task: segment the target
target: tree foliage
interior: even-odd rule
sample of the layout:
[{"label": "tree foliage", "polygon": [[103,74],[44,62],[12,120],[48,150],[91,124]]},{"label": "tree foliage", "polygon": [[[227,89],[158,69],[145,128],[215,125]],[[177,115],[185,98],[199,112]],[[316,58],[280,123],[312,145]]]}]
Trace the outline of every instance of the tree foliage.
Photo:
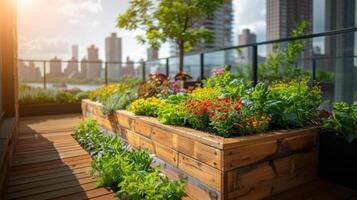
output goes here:
[{"label": "tree foliage", "polygon": [[117,27],[129,30],[139,30],[143,31],[143,34],[137,36],[137,40],[142,43],[147,43],[151,45],[151,47],[158,49],[164,42],[173,42],[178,46],[180,55],[180,71],[182,71],[183,65],[183,56],[184,52],[189,50],[198,43],[202,41],[210,42],[213,38],[213,34],[205,28],[196,26],[201,19],[213,17],[214,12],[226,1],[224,0],[142,0],[131,0],[130,5],[126,12],[119,16],[117,22]]}]

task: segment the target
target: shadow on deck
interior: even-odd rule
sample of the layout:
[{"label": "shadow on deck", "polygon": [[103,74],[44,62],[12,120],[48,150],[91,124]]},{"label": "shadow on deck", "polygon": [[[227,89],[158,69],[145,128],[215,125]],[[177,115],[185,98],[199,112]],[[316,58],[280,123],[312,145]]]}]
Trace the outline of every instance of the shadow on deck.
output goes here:
[{"label": "shadow on deck", "polygon": [[90,176],[90,170],[91,158],[85,150],[72,138],[71,134],[74,126],[78,124],[81,120],[80,115],[63,115],[59,116],[50,116],[23,118],[20,120],[19,135],[16,146],[15,156],[12,167],[8,186],[7,195],[7,199],[27,199],[31,200],[54,199],[74,199],[78,200],[83,199],[115,199],[113,193],[103,188],[96,188],[95,179]]}]

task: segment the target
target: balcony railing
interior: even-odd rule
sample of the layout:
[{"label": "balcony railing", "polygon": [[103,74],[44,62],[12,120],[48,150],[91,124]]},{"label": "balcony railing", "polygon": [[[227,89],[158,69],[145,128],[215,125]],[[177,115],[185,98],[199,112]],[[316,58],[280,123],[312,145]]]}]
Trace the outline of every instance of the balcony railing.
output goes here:
[{"label": "balcony railing", "polygon": [[[184,71],[189,72],[194,80],[201,80],[212,75],[212,70],[226,65],[230,66],[231,71],[255,83],[262,81],[260,77],[259,65],[265,62],[273,44],[276,44],[283,48],[286,47],[289,42],[298,40],[304,43],[305,49],[295,62],[296,67],[301,69],[310,74],[312,79],[320,82],[326,99],[331,100],[352,102],[357,100],[357,62],[356,57],[357,47],[355,43],[357,39],[355,35],[357,31],[357,27],[344,29],[295,37],[230,47],[221,49],[215,49],[197,53],[190,53],[185,55]],[[166,57],[158,60],[126,63],[90,61],[85,61],[33,60],[29,59],[25,60],[19,60],[19,73],[20,81],[22,82],[44,87],[64,84],[83,85],[92,85],[88,89],[113,82],[119,81],[122,76],[128,76],[140,78],[145,80],[149,74],[158,71],[172,77],[178,72],[178,57]]]}]

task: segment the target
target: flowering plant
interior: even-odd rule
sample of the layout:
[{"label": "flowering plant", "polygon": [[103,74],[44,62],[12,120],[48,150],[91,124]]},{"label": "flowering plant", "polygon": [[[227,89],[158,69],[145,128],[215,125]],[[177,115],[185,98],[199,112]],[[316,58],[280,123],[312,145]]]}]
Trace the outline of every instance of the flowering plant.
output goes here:
[{"label": "flowering plant", "polygon": [[142,83],[139,87],[138,93],[140,97],[144,98],[161,96],[165,97],[169,95],[174,93],[168,78],[166,75],[158,72],[149,75],[149,80],[147,81]]},{"label": "flowering plant", "polygon": [[143,99],[139,99],[133,102],[128,108],[128,110],[136,114],[137,115],[152,116],[156,116],[157,114],[157,110],[165,105],[165,101],[157,98],[155,97],[150,97],[152,98]]},{"label": "flowering plant", "polygon": [[205,88],[197,88],[190,93],[189,92],[189,97],[196,100],[201,100],[210,99],[214,100],[216,97],[221,95],[222,93],[220,88],[216,87],[209,87]]},{"label": "flowering plant", "polygon": [[230,100],[227,98],[217,98],[214,105],[209,113],[210,123],[214,130],[216,130],[218,134],[225,137],[229,137],[232,133],[235,134],[244,135],[248,134],[262,131],[267,130],[270,118],[266,116],[255,113],[250,110],[248,106],[245,106],[240,98],[234,100]]},{"label": "flowering plant", "polygon": [[183,71],[179,72],[175,75],[175,79],[176,81],[179,80],[186,81],[191,79],[192,78],[188,72],[181,72]]},{"label": "flowering plant", "polygon": [[186,111],[187,115],[187,122],[194,128],[199,129],[203,129],[207,128],[209,124],[209,120],[208,111],[209,110],[211,109],[213,104],[211,100],[211,99],[206,98],[208,99],[200,100],[191,99],[185,102]]},{"label": "flowering plant", "polygon": [[131,86],[128,84],[124,83],[120,83],[118,84],[110,84],[106,86],[102,87],[99,88],[90,92],[89,97],[91,100],[98,101],[102,103],[108,100],[110,96],[111,96],[115,93],[122,92],[129,88]]}]

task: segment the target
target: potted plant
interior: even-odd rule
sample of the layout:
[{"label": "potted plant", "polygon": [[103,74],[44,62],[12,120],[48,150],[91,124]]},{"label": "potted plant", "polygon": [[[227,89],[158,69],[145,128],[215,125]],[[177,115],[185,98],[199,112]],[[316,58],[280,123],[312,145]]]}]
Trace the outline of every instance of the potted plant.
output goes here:
[{"label": "potted plant", "polygon": [[321,177],[326,178],[351,188],[357,189],[357,183],[355,179],[357,176],[357,125],[357,103],[350,105],[343,102],[339,102],[334,104],[332,112],[329,117],[323,120],[322,129],[323,133],[320,138],[319,174]]},{"label": "potted plant", "polygon": [[185,82],[191,79],[192,78],[188,72],[180,72],[176,74],[175,77],[175,83],[178,88],[183,89],[185,88]]}]

